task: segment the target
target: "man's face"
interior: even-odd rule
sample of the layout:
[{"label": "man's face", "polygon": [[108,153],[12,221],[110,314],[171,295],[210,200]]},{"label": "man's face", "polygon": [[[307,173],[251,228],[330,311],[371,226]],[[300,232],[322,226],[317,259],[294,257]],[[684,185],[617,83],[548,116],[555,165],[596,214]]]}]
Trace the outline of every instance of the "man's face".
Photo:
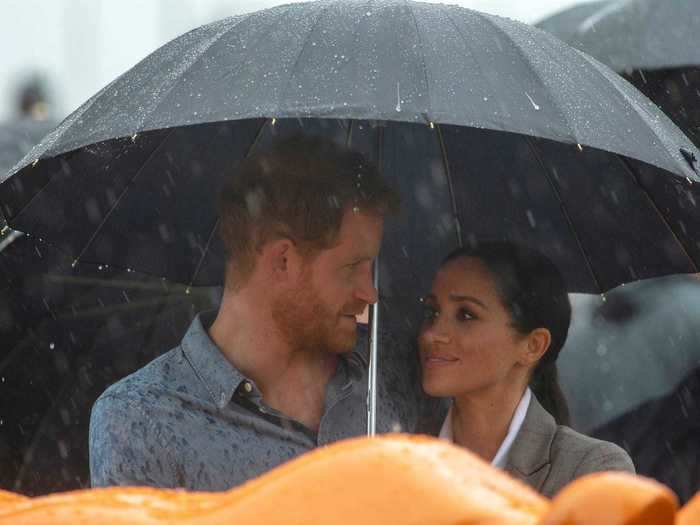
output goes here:
[{"label": "man's face", "polygon": [[277,300],[273,312],[279,328],[284,332],[292,346],[300,350],[322,351],[334,353],[344,353],[353,350],[357,336],[356,315],[360,314],[368,304],[377,302],[377,292],[372,283],[372,264],[379,251],[383,229],[383,218],[378,215],[349,211],[344,215],[336,244],[329,249],[323,250],[307,262],[296,286]]}]

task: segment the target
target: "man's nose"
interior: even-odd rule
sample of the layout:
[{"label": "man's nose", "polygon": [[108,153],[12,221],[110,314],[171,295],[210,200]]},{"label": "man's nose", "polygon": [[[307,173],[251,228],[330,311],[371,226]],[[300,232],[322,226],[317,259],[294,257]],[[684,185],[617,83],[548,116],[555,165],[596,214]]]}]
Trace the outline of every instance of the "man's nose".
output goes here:
[{"label": "man's nose", "polygon": [[368,304],[373,304],[377,302],[378,298],[378,292],[374,285],[372,272],[370,271],[368,275],[363,278],[356,288],[355,293],[356,298]]}]

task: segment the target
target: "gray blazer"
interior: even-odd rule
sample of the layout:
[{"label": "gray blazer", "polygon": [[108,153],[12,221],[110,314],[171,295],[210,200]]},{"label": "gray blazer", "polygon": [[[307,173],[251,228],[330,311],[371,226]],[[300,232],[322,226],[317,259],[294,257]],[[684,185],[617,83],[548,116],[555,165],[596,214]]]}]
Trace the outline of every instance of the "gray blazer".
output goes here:
[{"label": "gray blazer", "polygon": [[522,426],[515,439],[509,452],[504,469],[513,476],[523,481],[545,496],[552,497],[563,487],[574,479],[589,473],[609,470],[635,472],[634,466],[630,457],[623,449],[612,443],[595,439],[579,433],[566,426],[558,425],[553,418],[541,405],[533,395]]}]

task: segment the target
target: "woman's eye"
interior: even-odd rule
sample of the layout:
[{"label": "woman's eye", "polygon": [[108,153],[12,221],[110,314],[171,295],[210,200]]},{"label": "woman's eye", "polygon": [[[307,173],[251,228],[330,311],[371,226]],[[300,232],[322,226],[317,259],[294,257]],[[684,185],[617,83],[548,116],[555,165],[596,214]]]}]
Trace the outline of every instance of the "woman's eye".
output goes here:
[{"label": "woman's eye", "polygon": [[424,306],[423,311],[423,318],[425,321],[432,322],[438,317],[439,313],[436,309],[429,306]]},{"label": "woman's eye", "polygon": [[475,319],[475,316],[471,314],[468,310],[464,309],[459,309],[457,312],[457,320],[462,321],[472,320]]}]

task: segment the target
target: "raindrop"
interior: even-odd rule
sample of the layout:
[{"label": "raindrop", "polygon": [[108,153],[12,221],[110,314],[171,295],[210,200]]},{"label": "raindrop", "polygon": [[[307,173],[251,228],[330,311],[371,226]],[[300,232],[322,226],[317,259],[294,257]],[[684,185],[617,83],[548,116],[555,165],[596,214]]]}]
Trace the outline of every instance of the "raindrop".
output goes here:
[{"label": "raindrop", "polygon": [[584,151],[583,150],[583,148],[581,144],[577,144],[577,147],[580,152]]},{"label": "raindrop", "polygon": [[132,142],[135,142],[138,135],[138,133],[134,133],[131,137]]},{"label": "raindrop", "polygon": [[531,210],[527,210],[526,214],[527,214],[528,221],[530,225],[532,228],[536,228],[536,221],[533,213]]},{"label": "raindrop", "polygon": [[529,93],[525,92],[525,94],[535,110],[538,111],[540,110],[540,106],[537,104],[535,102],[531,96],[530,97]]},{"label": "raindrop", "polygon": [[53,342],[49,344],[49,347],[51,350],[55,349],[55,345]]},{"label": "raindrop", "polygon": [[489,100],[487,96],[484,96],[483,99],[484,102],[487,102]]},{"label": "raindrop", "polygon": [[39,160],[40,159],[35,159],[32,164],[33,168],[34,167],[38,164]]},{"label": "raindrop", "polygon": [[372,12],[371,11],[367,11],[366,14],[366,16],[371,16],[372,14]]},{"label": "raindrop", "polygon": [[398,81],[396,86],[397,88],[397,101],[396,108],[395,108],[397,112],[401,112],[401,108],[400,89],[400,84]]}]

